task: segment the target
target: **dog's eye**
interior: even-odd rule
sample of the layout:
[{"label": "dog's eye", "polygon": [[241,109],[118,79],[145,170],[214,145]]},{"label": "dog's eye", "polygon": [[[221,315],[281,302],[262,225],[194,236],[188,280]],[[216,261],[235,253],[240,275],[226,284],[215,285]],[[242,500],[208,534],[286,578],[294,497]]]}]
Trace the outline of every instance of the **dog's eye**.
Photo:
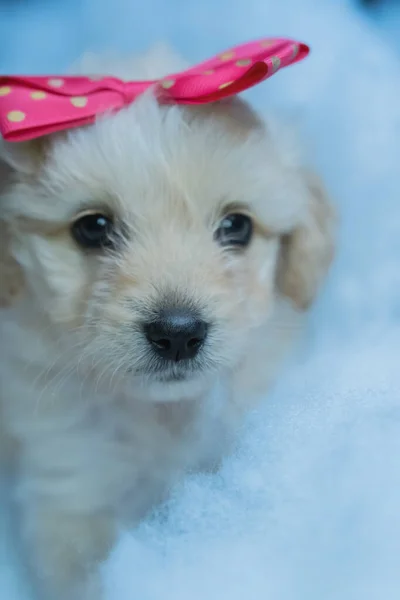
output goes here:
[{"label": "dog's eye", "polygon": [[215,233],[215,239],[223,246],[236,246],[245,247],[250,243],[253,232],[253,224],[251,218],[245,214],[237,213],[233,213],[224,217]]},{"label": "dog's eye", "polygon": [[113,220],[107,215],[100,213],[88,213],[78,218],[73,224],[71,230],[72,235],[78,244],[84,248],[93,249],[100,249],[105,247],[109,247],[113,245],[113,239],[112,235],[113,231]]}]

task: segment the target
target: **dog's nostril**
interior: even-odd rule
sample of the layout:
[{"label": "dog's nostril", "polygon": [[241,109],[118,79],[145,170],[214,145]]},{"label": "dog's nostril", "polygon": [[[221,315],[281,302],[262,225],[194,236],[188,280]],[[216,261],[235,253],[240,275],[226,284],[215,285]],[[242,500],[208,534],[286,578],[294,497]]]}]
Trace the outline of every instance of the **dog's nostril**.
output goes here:
[{"label": "dog's nostril", "polygon": [[208,328],[206,323],[191,312],[186,310],[169,310],[161,312],[158,320],[145,324],[144,329],[145,335],[155,351],[162,357],[166,359],[176,361],[194,358],[194,356],[198,353],[206,338]]},{"label": "dog's nostril", "polygon": [[152,342],[153,344],[163,350],[167,350],[169,349],[171,344],[169,340],[167,339],[163,339],[157,340],[153,339]]},{"label": "dog's nostril", "polygon": [[201,344],[203,340],[199,338],[191,338],[187,343],[188,347],[190,348],[194,348],[200,345],[202,345]]}]

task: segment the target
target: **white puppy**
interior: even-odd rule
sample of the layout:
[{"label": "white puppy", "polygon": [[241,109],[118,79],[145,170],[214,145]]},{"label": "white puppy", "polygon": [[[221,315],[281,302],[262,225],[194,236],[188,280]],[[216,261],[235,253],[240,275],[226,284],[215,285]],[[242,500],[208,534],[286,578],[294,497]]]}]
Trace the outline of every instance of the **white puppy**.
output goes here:
[{"label": "white puppy", "polygon": [[[90,126],[30,143],[0,145],[0,305],[1,453],[14,468],[21,537],[41,600],[99,600],[101,594],[94,568],[109,554],[120,518],[140,519],[155,502],[162,500],[177,477],[190,470],[215,468],[232,440],[244,414],[265,391],[331,261],[333,250],[333,212],[319,181],[302,166],[293,148],[237,98],[202,107],[161,106],[147,93],[129,107]],[[181,62],[162,49],[125,65],[84,64],[83,71],[106,71],[127,79],[153,78],[181,69]]]}]

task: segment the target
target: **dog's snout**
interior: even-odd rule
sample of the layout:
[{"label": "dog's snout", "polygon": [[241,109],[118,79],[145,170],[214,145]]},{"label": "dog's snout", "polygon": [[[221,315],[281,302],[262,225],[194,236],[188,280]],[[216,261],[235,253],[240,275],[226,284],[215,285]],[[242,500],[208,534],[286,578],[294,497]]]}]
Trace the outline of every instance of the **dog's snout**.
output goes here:
[{"label": "dog's snout", "polygon": [[195,357],[206,339],[208,327],[206,322],[198,318],[198,316],[189,310],[176,310],[164,310],[156,320],[146,324],[144,328],[146,337],[158,355],[165,359],[177,362],[177,361],[191,359]]}]

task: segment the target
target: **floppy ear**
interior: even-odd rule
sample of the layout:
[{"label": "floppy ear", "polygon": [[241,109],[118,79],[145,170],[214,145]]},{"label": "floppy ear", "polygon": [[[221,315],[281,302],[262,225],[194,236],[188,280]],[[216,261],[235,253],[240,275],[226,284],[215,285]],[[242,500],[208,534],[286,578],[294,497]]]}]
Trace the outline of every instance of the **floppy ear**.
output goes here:
[{"label": "floppy ear", "polygon": [[336,221],[335,213],[321,181],[313,174],[309,172],[304,173],[309,193],[309,200],[308,209],[303,221],[294,231],[282,238],[281,243],[281,253],[277,276],[278,289],[282,294],[290,299],[299,310],[306,310],[313,301],[333,259],[334,254]]},{"label": "floppy ear", "polygon": [[39,166],[41,149],[37,143],[12,144],[6,143],[0,137],[0,308],[12,305],[21,294],[24,286],[24,280],[22,270],[12,255],[10,247],[11,241],[11,229],[7,219],[4,214],[4,200],[5,194],[11,191],[13,183],[22,175],[32,175]]},{"label": "floppy ear", "polygon": [[11,255],[9,250],[10,240],[10,234],[7,226],[5,222],[0,219],[0,308],[10,307],[17,299],[23,291],[24,281],[22,270],[16,261]]}]

